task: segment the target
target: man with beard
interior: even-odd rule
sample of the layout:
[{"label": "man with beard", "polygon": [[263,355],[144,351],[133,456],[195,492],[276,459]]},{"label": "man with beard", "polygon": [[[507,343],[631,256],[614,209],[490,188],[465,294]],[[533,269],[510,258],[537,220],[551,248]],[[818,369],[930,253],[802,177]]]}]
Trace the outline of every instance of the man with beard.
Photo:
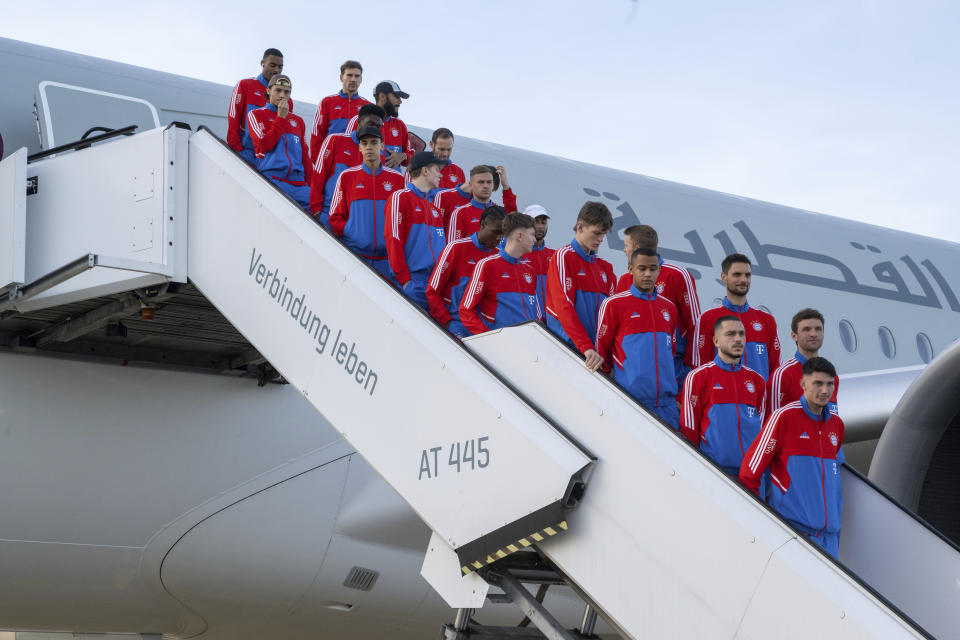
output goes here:
[{"label": "man with beard", "polygon": [[775,318],[768,313],[747,304],[747,294],[750,288],[752,272],[749,258],[742,254],[736,253],[727,256],[722,262],[721,280],[727,291],[721,305],[705,311],[696,323],[693,336],[687,347],[688,366],[695,368],[714,360],[715,346],[707,337],[717,319],[722,316],[733,315],[740,318],[746,330],[746,348],[743,363],[761,375],[766,382],[780,364],[780,349]]},{"label": "man with beard", "polygon": [[680,429],[684,436],[731,475],[738,476],[743,456],[761,430],[765,414],[765,384],[761,376],[742,363],[746,340],[745,328],[738,316],[724,315],[715,321],[712,341],[718,351],[714,360],[692,371],[684,382],[680,420]]},{"label": "man with beard", "polygon": [[430,279],[426,292],[431,314],[435,319],[452,333],[461,338],[471,335],[462,324],[459,317],[459,306],[468,283],[478,262],[496,252],[497,246],[503,237],[503,228],[506,212],[500,206],[491,206],[483,211],[478,231],[467,238],[447,244],[443,251]]},{"label": "man with beard", "polygon": [[279,73],[272,76],[268,86],[269,103],[264,108],[251,110],[247,117],[247,127],[253,144],[258,170],[278,187],[306,209],[309,203],[312,173],[306,140],[306,130],[304,121],[290,111],[290,99],[292,84],[288,76]]},{"label": "man with beard", "polygon": [[532,251],[524,256],[523,260],[529,263],[537,278],[537,291],[538,303],[541,312],[541,316],[545,317],[544,289],[550,259],[556,251],[545,246],[545,239],[548,229],[548,222],[550,217],[545,208],[538,204],[527,206],[523,213],[531,216],[534,220],[535,243]]},{"label": "man with beard", "polygon": [[323,98],[316,110],[310,142],[311,162],[315,165],[321,146],[328,135],[345,132],[349,121],[358,114],[358,110],[369,101],[358,95],[358,89],[362,81],[362,65],[354,60],[347,60],[340,66],[340,79],[342,86],[341,92]]},{"label": "man with beard", "polygon": [[404,122],[398,118],[398,110],[403,100],[411,97],[407,93],[402,91],[395,81],[382,81],[376,87],[374,93],[376,104],[382,108],[386,114],[382,129],[383,130],[385,150],[387,154],[385,163],[387,167],[394,168],[407,163],[414,153],[413,149],[410,144],[408,131]]},{"label": "man with beard", "polygon": [[[255,78],[243,79],[235,86],[228,111],[228,125],[227,142],[229,146],[251,164],[257,164],[252,140],[247,129],[247,117],[251,110],[264,107],[268,103],[267,86],[273,75],[281,73],[283,68],[283,55],[278,49],[270,48],[264,52],[261,62],[261,73]],[[292,112],[293,104],[290,100],[289,108]]]},{"label": "man with beard", "polygon": [[675,429],[680,428],[676,398],[677,388],[673,357],[676,331],[676,308],[672,302],[658,295],[655,286],[660,267],[658,254],[651,249],[641,248],[635,251],[630,264],[634,282],[629,291],[607,297],[600,306],[596,342],[596,349],[606,371],[612,370],[613,380],[635,399]]},{"label": "man with beard", "polygon": [[385,203],[392,194],[404,188],[403,176],[397,171],[382,166],[381,158],[382,146],[382,133],[379,127],[373,126],[356,131],[356,135],[363,160],[361,165],[344,170],[337,181],[330,210],[330,225],[333,232],[343,238],[345,244],[366,263],[371,266],[389,280],[393,281],[386,250],[384,234],[385,218]]},{"label": "man with beard", "polygon": [[[325,139],[316,160],[310,196],[310,211],[319,223],[329,228],[329,208],[332,202],[335,187],[339,176],[345,169],[359,165],[362,161],[355,132],[340,134],[332,134]],[[362,129],[381,126],[385,114],[383,110],[375,105],[368,104],[360,107],[357,118]]]},{"label": "man with beard", "polygon": [[441,174],[440,186],[429,193],[428,197],[432,199],[441,191],[448,188],[454,188],[462,184],[466,181],[465,175],[461,167],[452,162],[451,158],[454,145],[454,135],[450,129],[441,127],[433,132],[430,143],[430,149],[435,156],[447,163]]},{"label": "man with beard", "polygon": [[[824,336],[824,319],[822,314],[815,309],[805,308],[793,316],[791,324],[791,336],[797,347],[794,358],[781,365],[770,377],[768,401],[769,411],[772,412],[789,403],[798,400],[803,393],[800,384],[802,377],[802,366],[809,358],[819,357],[819,350],[822,345]],[[832,413],[838,413],[837,400],[837,392],[840,380],[836,378],[833,394],[828,403],[828,407]]]}]

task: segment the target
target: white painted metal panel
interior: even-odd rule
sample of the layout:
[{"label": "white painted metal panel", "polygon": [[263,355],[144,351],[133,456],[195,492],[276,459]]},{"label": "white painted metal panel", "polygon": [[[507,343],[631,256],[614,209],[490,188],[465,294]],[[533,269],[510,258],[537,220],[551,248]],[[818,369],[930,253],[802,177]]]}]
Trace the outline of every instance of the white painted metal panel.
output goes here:
[{"label": "white painted metal panel", "polygon": [[0,290],[11,284],[22,284],[24,280],[25,263],[26,179],[27,151],[24,147],[10,154],[0,162]]},{"label": "white painted metal panel", "polygon": [[191,136],[189,276],[199,289],[343,435],[445,541],[455,549],[562,499],[573,476],[589,464],[590,459],[452,340],[442,328],[429,321],[395,289],[357,261],[353,255],[211,135],[203,131]]},{"label": "white painted metal panel", "polygon": [[843,533],[840,539],[840,559],[866,581],[937,638],[960,637],[957,613],[960,609],[960,555],[955,548],[848,469],[842,469],[842,479],[844,496]]},{"label": "white painted metal panel", "polygon": [[95,253],[120,268],[97,268],[17,305],[23,311],[131,289],[174,279],[184,281],[186,268],[186,240],[187,132],[179,129],[157,130],[121,139],[83,150],[62,154],[27,165],[27,176],[37,178],[38,192],[28,198],[25,281],[31,282],[84,255]]},{"label": "white painted metal panel", "polygon": [[737,486],[738,482],[704,460],[666,426],[652,418],[606,378],[588,372],[577,356],[557,343],[541,326],[529,324],[466,339],[466,345],[533,398],[550,398],[541,408],[599,458],[580,507],[570,517],[568,534],[543,542],[541,548],[603,611],[607,618],[630,638],[698,638],[713,637],[772,638],[848,637],[830,634],[850,631],[850,637],[922,637],[866,589],[857,583]]}]

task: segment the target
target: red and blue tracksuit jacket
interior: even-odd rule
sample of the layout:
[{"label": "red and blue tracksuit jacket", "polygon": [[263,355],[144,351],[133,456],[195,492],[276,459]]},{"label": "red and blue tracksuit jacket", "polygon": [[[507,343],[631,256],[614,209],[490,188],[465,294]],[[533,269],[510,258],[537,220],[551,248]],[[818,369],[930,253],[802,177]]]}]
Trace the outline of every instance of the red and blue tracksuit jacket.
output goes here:
[{"label": "red and blue tracksuit jacket", "polygon": [[[449,222],[454,210],[471,202],[472,197],[458,187],[441,190],[434,197],[434,203],[441,212],[444,217],[444,222],[445,228],[449,228]],[[504,203],[503,207],[508,214],[517,211],[517,199],[512,189],[505,189],[502,194]],[[497,204],[491,200],[490,205]]]},{"label": "red and blue tracksuit jacket", "polygon": [[470,202],[472,197],[461,189],[459,186],[453,188],[443,189],[435,194],[433,198],[433,202],[440,212],[443,217],[445,228],[449,228],[449,221],[452,214],[455,209]]},{"label": "red and blue tracksuit jacket", "polygon": [[466,182],[465,175],[462,168],[448,160],[446,165],[441,172],[441,178],[438,187],[428,192],[428,197],[432,199],[440,192],[447,189],[458,187]]},{"label": "red and blue tracksuit jacket", "polygon": [[[229,146],[251,164],[256,164],[256,156],[251,138],[247,126],[247,119],[249,112],[255,109],[264,107],[268,102],[266,89],[268,82],[261,74],[254,78],[250,78],[239,81],[233,91],[228,111],[228,123],[227,142]],[[293,112],[293,101],[289,100],[289,109]]]},{"label": "red and blue tracksuit jacket", "polygon": [[459,309],[461,300],[476,266],[481,260],[497,252],[496,248],[487,248],[479,242],[476,232],[469,237],[448,243],[444,249],[430,279],[426,292],[431,314],[439,323],[445,325],[449,322],[460,322]]},{"label": "red and blue tracksuit jacket", "polygon": [[247,125],[253,144],[259,171],[274,180],[283,189],[306,207],[309,199],[309,186],[313,172],[309,162],[304,121],[298,116],[290,112],[286,118],[278,118],[276,106],[269,104],[265,107],[253,110],[248,114]]},{"label": "red and blue tracksuit jacket", "polygon": [[358,94],[350,97],[342,91],[322,99],[316,110],[310,139],[311,161],[315,166],[322,144],[328,135],[346,132],[348,122],[356,116],[360,107],[370,102]]},{"label": "red and blue tracksuit jacket", "polygon": [[597,254],[587,254],[574,238],[571,243],[557,250],[549,261],[545,292],[546,323],[548,328],[562,340],[570,343],[582,353],[595,348],[594,342],[597,332],[600,305],[608,297],[615,293],[616,280],[610,263],[597,257]]},{"label": "red and blue tracksuit jacket", "polygon": [[451,213],[447,227],[447,234],[448,240],[453,241],[465,238],[474,233],[479,229],[481,215],[486,208],[493,205],[492,201],[485,203],[481,203],[472,198],[468,203],[458,207]]},{"label": "red and blue tracksuit jacket", "polygon": [[363,164],[343,171],[338,178],[330,210],[330,226],[335,235],[342,236],[347,247],[359,255],[370,260],[387,260],[384,231],[385,225],[385,205],[390,196],[404,188],[403,178],[399,171],[381,166],[375,172]]},{"label": "red and blue tracksuit jacket", "polygon": [[748,302],[741,306],[733,305],[725,296],[722,305],[704,311],[695,325],[693,335],[686,353],[686,364],[693,369],[713,360],[715,353],[713,342],[714,324],[718,318],[728,315],[739,317],[744,324],[746,335],[746,344],[743,361],[746,366],[760,374],[766,382],[770,375],[780,365],[780,344],[778,339],[776,322],[773,316],[761,310],[750,307]]},{"label": "red and blue tracksuit jacket", "polygon": [[[692,336],[696,322],[701,313],[695,282],[688,270],[682,267],[666,262],[660,258],[660,272],[658,276],[656,285],[658,293],[670,299],[678,307],[678,328],[681,338]],[[627,291],[633,283],[633,275],[627,271],[618,281],[617,292]]]},{"label": "red and blue tracksuit jacket", "polygon": [[355,134],[333,134],[326,138],[321,147],[314,165],[314,176],[311,184],[310,211],[319,222],[329,229],[329,209],[332,203],[335,187],[340,174],[346,169],[362,164],[362,157]]},{"label": "red and blue tracksuit jacket", "polygon": [[[408,130],[404,122],[398,118],[388,116],[381,128],[384,145],[384,155],[395,152],[403,152],[408,158],[401,164],[406,165],[415,152],[410,142]],[[356,129],[358,117],[354,116],[348,123],[346,133],[353,133]]]},{"label": "red and blue tracksuit jacket", "polygon": [[[801,398],[803,393],[800,383],[802,376],[802,366],[807,360],[798,350],[792,359],[784,363],[774,371],[769,380],[767,404],[771,413],[777,409]],[[828,404],[830,411],[839,415],[837,401],[837,393],[839,386],[839,378],[835,376],[835,385],[833,394]]]},{"label": "red and blue tracksuit jacket", "polygon": [[679,428],[676,400],[677,386],[673,362],[677,325],[675,305],[654,291],[647,295],[634,286],[628,291],[608,297],[601,303],[596,340],[597,352],[604,360],[604,371],[613,371],[613,380],[638,401],[668,422],[675,429]]},{"label": "red and blue tracksuit jacket", "polygon": [[545,246],[545,242],[534,246],[533,250],[523,256],[522,260],[527,261],[530,265],[537,277],[537,296],[541,317],[545,317],[545,285],[550,259],[556,251]]},{"label": "red and blue tracksuit jacket", "polygon": [[412,279],[422,283],[425,291],[427,281],[435,266],[446,244],[446,238],[440,213],[419,189],[412,183],[407,183],[406,188],[393,194],[387,203],[386,210],[385,236],[388,257],[397,282],[403,287]]},{"label": "red and blue tracksuit jacket", "polygon": [[844,455],[841,447],[844,441],[844,424],[838,416],[825,407],[819,415],[811,411],[805,397],[788,404],[771,414],[759,435],[745,455],[740,470],[740,480],[756,494],[761,476],[768,467],[771,481],[769,501],[774,509],[799,529],[816,540],[831,533],[835,539],[841,528],[842,496],[839,466],[844,463]]},{"label": "red and blue tracksuit jacket", "polygon": [[478,263],[460,304],[460,321],[471,334],[479,334],[486,331],[540,319],[536,296],[536,276],[525,263],[501,249],[494,255],[485,258]]},{"label": "red and blue tracksuit jacket", "polygon": [[729,473],[738,476],[744,454],[760,432],[765,415],[765,405],[766,397],[764,380],[759,374],[740,363],[730,364],[723,361],[718,355],[713,361],[697,368],[687,376],[683,389],[680,428],[684,436]]}]

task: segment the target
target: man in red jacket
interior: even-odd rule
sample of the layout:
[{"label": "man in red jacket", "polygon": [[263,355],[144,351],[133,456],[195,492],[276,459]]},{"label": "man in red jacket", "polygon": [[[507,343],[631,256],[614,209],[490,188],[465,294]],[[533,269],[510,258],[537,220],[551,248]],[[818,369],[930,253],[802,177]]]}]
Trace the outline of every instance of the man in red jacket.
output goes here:
[{"label": "man in red jacket", "polygon": [[471,169],[470,178],[460,186],[439,191],[434,198],[434,203],[444,217],[444,224],[449,232],[451,214],[459,207],[470,203],[473,195],[474,187],[474,175],[480,176],[479,180],[487,180],[485,173],[490,175],[490,186],[488,191],[485,187],[479,194],[481,200],[485,198],[492,202],[492,193],[498,189],[498,181],[502,187],[503,207],[508,213],[517,211],[517,198],[510,186],[504,166],[478,165]]},{"label": "man in red jacket", "polygon": [[600,304],[608,297],[615,293],[616,280],[610,263],[598,257],[597,250],[612,227],[613,219],[609,209],[602,202],[586,202],[581,209],[574,229],[575,237],[569,244],[557,250],[550,260],[545,288],[546,326],[563,341],[573,346],[584,355],[587,368],[595,372],[603,363],[603,359],[597,352],[595,342]]},{"label": "man in red jacket", "polygon": [[455,188],[465,182],[466,178],[462,168],[452,162],[451,157],[454,146],[454,136],[451,129],[440,127],[433,132],[430,143],[430,150],[440,159],[447,163],[442,172],[440,184],[438,188],[431,191],[428,195],[432,200],[440,191],[449,188]]},{"label": "man in red jacket", "polygon": [[362,67],[360,63],[354,60],[348,60],[340,66],[340,79],[342,86],[341,92],[323,98],[316,110],[310,142],[311,161],[315,166],[321,146],[328,135],[345,132],[350,119],[357,115],[361,106],[370,102],[357,94],[358,89],[362,81]]},{"label": "man in red jacket", "polygon": [[[678,309],[678,327],[679,335],[676,352],[675,364],[678,380],[678,385],[682,387],[683,381],[690,369],[683,363],[688,341],[693,334],[696,323],[701,314],[695,282],[689,271],[683,267],[661,260],[661,267],[657,283],[657,289],[659,294],[674,302]],[[629,256],[638,248],[644,247],[658,251],[659,240],[656,230],[648,225],[634,225],[627,228],[624,233],[624,251]],[[618,281],[617,292],[628,290],[632,282],[632,275],[629,270]]]},{"label": "man in red jacket", "polygon": [[[268,103],[267,94],[267,86],[272,76],[283,71],[283,55],[278,49],[269,48],[264,53],[261,63],[261,73],[257,77],[240,80],[234,88],[228,111],[228,125],[227,142],[229,146],[251,164],[257,164],[252,140],[247,129],[247,116],[251,110],[263,107]],[[290,102],[290,109],[294,108]]]},{"label": "man in red jacket", "polygon": [[539,320],[539,311],[536,300],[536,285],[534,273],[519,259],[531,250],[534,242],[533,219],[523,214],[515,213],[507,217],[504,226],[504,247],[495,254],[481,260],[476,267],[462,299],[459,312],[464,327],[473,335],[531,320]]},{"label": "man in red jacket", "polygon": [[782,516],[815,544],[837,558],[842,515],[842,491],[839,467],[844,463],[843,445],[845,430],[843,421],[828,408],[837,375],[834,366],[824,358],[812,357],[803,364],[801,384],[804,393],[799,399],[782,407],[770,415],[759,435],[744,456],[740,470],[740,479],[754,494],[758,492],[763,474],[770,468],[769,504]]},{"label": "man in red jacket", "polygon": [[404,99],[410,98],[408,93],[402,91],[397,83],[393,81],[382,81],[376,87],[373,95],[377,105],[384,109],[387,116],[383,125],[384,142],[387,155],[385,165],[390,168],[396,168],[407,163],[412,158],[414,151],[410,143],[408,131],[404,122],[398,118],[398,110]]},{"label": "man in red jacket", "polygon": [[468,283],[478,262],[487,257],[496,253],[498,245],[503,237],[503,229],[506,213],[500,206],[490,206],[482,213],[479,230],[469,237],[447,244],[443,251],[431,277],[426,293],[429,304],[431,315],[457,337],[466,337],[470,335],[459,319],[459,306]]},{"label": "man in red jacket", "polygon": [[446,244],[445,234],[440,213],[426,196],[427,191],[437,186],[444,163],[430,152],[421,152],[414,155],[410,163],[411,180],[404,189],[395,193],[388,201],[386,208],[385,236],[388,257],[397,282],[409,298],[429,313],[426,291],[429,278]]},{"label": "man in red jacket", "polygon": [[545,208],[538,204],[534,204],[525,208],[523,213],[532,217],[534,221],[535,241],[533,250],[524,256],[523,260],[528,262],[537,276],[537,293],[541,316],[545,318],[545,303],[544,292],[549,262],[555,251],[545,245],[545,239],[548,229],[548,225],[550,217]]},{"label": "man in red jacket", "polygon": [[249,112],[247,125],[254,145],[258,170],[303,207],[307,208],[309,204],[312,173],[306,140],[306,129],[304,121],[288,109],[292,86],[289,76],[275,74],[269,82],[268,91],[270,102],[267,106]]},{"label": "man in red jacket", "polygon": [[[799,399],[803,392],[801,386],[802,366],[808,359],[819,356],[819,352],[824,336],[824,319],[822,314],[815,309],[805,308],[795,314],[791,323],[791,336],[797,347],[794,357],[779,367],[771,374],[768,389],[768,403],[770,412]],[[837,397],[839,379],[835,380],[834,392],[827,407],[833,412],[838,414]]]},{"label": "man in red jacket", "polygon": [[[505,169],[501,166],[494,169],[489,165],[479,165],[470,170],[470,192],[472,196],[468,202],[454,209],[449,218],[447,225],[447,237],[451,241],[466,237],[475,232],[479,225],[480,215],[486,207],[496,204],[491,198],[496,182],[495,175],[499,175],[503,187],[504,203],[504,209],[509,213],[516,211],[516,199],[507,180]],[[442,200],[445,193],[441,192],[438,196]]]}]

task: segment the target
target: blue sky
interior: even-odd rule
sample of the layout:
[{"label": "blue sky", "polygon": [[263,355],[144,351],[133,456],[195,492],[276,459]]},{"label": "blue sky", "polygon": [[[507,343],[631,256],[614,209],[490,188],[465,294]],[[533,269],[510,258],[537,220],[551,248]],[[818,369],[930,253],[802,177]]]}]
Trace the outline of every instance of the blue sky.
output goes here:
[{"label": "blue sky", "polygon": [[5,7],[0,35],[226,84],[255,74],[264,47],[281,47],[297,98],[314,101],[338,89],[338,66],[346,58],[358,58],[366,67],[361,92],[368,96],[377,80],[392,79],[413,96],[400,109],[407,123],[429,127],[446,126],[461,134],[685,183],[958,241],[960,118],[959,46],[960,4],[948,2],[839,1],[694,1],[654,2],[642,0],[457,2],[449,0],[338,2],[163,2],[147,7],[128,2],[83,3],[39,0]]}]

